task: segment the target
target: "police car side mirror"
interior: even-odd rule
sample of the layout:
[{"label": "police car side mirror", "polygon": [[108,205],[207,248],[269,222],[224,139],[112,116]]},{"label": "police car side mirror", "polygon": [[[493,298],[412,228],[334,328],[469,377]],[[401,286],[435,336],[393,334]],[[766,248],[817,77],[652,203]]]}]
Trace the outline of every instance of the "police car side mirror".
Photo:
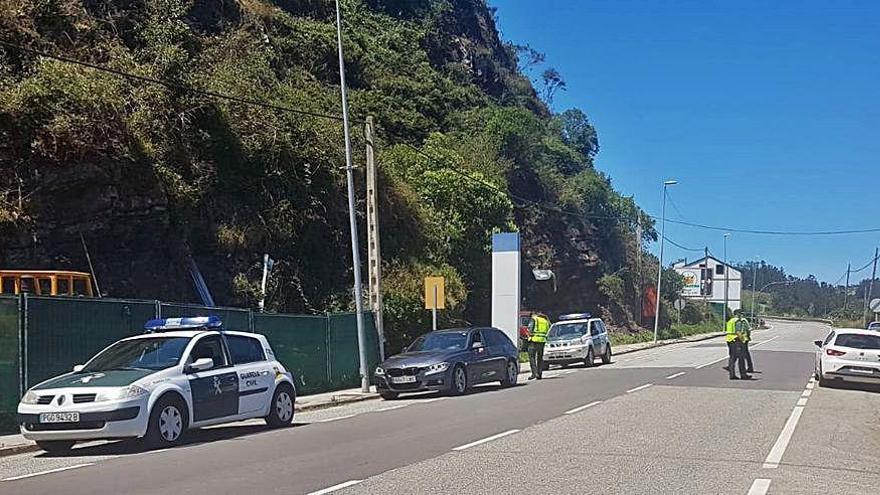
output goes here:
[{"label": "police car side mirror", "polygon": [[190,365],[189,366],[189,371],[192,372],[204,371],[213,368],[214,363],[212,358],[199,358]]},{"label": "police car side mirror", "polygon": [[73,372],[77,373],[81,371],[84,367],[84,365],[80,365],[82,364],[78,365],[74,365],[73,368]]},{"label": "police car side mirror", "polygon": [[821,340],[818,340],[814,341],[814,343],[816,346],[821,348],[823,344],[823,341]]}]

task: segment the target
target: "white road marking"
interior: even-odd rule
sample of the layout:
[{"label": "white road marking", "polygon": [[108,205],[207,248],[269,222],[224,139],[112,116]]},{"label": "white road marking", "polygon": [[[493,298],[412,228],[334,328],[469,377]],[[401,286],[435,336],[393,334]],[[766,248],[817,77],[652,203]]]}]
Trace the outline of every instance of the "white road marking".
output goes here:
[{"label": "white road marking", "polygon": [[603,401],[594,401],[594,402],[581,406],[575,408],[565,412],[564,414],[568,415],[570,414],[574,414],[596,405],[600,404]]},{"label": "white road marking", "polygon": [[486,443],[509,435],[514,434],[520,431],[519,429],[513,429],[473,442],[451,449],[454,451],[462,451],[472,447]]},{"label": "white road marking", "polygon": [[813,390],[811,389],[805,389],[802,395],[804,397],[809,397],[811,394]]},{"label": "white road marking", "polygon": [[96,463],[84,463],[80,464],[69,466],[43,471],[19,476],[11,477],[6,478],[2,480],[3,482],[12,481],[53,473],[74,469],[91,466]]},{"label": "white road marking", "polygon": [[650,383],[648,383],[632,389],[626,391],[628,392],[625,393],[633,393],[650,387],[654,385]]},{"label": "white road marking", "polygon": [[571,374],[576,372],[576,370],[568,370],[562,373],[562,374],[566,375]]},{"label": "white road marking", "polygon": [[768,469],[773,469],[777,468],[791,439],[798,422],[804,410],[804,406],[795,406],[776,442],[767,457],[762,467]]},{"label": "white road marking", "polygon": [[779,335],[776,336],[756,344],[750,346],[753,348],[773,341],[780,337]]},{"label": "white road marking", "polygon": [[804,406],[807,404],[808,398],[804,397],[800,397],[797,403],[797,406]]},{"label": "white road marking", "polygon": [[682,376],[686,374],[686,372],[680,372],[673,374],[666,377],[667,380],[669,380]]},{"label": "white road marking", "polygon": [[436,398],[432,398],[421,400],[415,403],[421,404],[430,403],[439,401],[446,400],[446,397],[434,397]]},{"label": "white road marking", "polygon": [[335,485],[321,490],[309,493],[308,495],[324,495],[330,493],[352,486],[363,482],[365,480],[351,480],[346,482]]},{"label": "white road marking", "polygon": [[401,405],[397,405],[380,408],[375,411],[377,412],[382,412],[394,410],[403,408],[411,405],[413,404],[399,404]]},{"label": "white road marking", "polygon": [[747,494],[748,495],[765,495],[768,491],[771,483],[771,479],[756,479],[751,486]]},{"label": "white road marking", "polygon": [[322,423],[330,422],[339,420],[348,419],[353,417],[357,415],[358,414],[350,414],[346,415],[330,418],[317,421],[317,422]]},{"label": "white road marking", "polygon": [[706,367],[728,359],[728,355],[719,359],[706,363],[696,366],[695,369],[701,369]]},{"label": "white road marking", "polygon": [[813,389],[815,385],[815,384],[811,382],[806,385],[806,389]]}]

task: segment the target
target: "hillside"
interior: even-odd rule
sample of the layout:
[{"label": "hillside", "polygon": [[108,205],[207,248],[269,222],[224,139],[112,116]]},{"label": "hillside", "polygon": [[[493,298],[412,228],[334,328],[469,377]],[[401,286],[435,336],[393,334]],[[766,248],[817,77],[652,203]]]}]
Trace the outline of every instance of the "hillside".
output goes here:
[{"label": "hillside", "polygon": [[[172,87],[150,84],[0,46],[0,267],[87,269],[79,235],[87,241],[103,291],[113,296],[192,301],[196,298],[185,267],[189,255],[197,261],[219,305],[253,306],[257,297],[263,252],[276,259],[267,305],[272,310],[310,313],[350,307],[350,262],[341,121],[234,102],[189,91],[195,88],[309,112],[340,114],[333,3],[322,0],[0,0],[0,39],[17,45],[164,81]],[[547,284],[527,284],[525,306],[550,311],[601,307],[619,324],[628,326],[635,287],[635,257],[643,242],[656,238],[650,218],[612,188],[611,180],[592,165],[599,148],[596,131],[580,109],[554,115],[517,64],[523,51],[499,38],[491,9],[481,0],[347,0],[343,2],[347,75],[355,121],[372,114],[381,129],[378,140],[387,325],[395,346],[429,322],[419,297],[422,276],[440,273],[448,278],[451,309],[443,314],[447,322],[489,320],[489,238],[494,231],[516,229],[522,233],[527,267],[553,268],[558,277],[558,294]],[[362,164],[364,151],[361,124],[353,125],[356,163]],[[637,217],[645,226],[642,240],[635,241]]]}]

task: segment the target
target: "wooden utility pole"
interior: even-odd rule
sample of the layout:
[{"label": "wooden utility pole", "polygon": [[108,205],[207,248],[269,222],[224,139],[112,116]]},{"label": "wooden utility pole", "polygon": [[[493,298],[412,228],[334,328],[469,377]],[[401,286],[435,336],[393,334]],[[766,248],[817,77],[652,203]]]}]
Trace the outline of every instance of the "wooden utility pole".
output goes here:
[{"label": "wooden utility pole", "polygon": [[843,309],[845,313],[848,308],[848,294],[850,281],[851,263],[848,263],[847,271],[846,276],[846,283],[844,295],[844,302]]},{"label": "wooden utility pole", "polygon": [[865,325],[867,327],[870,312],[868,305],[872,300],[874,281],[876,277],[877,267],[878,261],[878,257],[880,257],[880,248],[875,248],[875,257],[874,255],[872,274],[866,294],[865,301],[864,313]]},{"label": "wooden utility pole", "polygon": [[640,327],[642,323],[642,287],[643,283],[642,276],[642,265],[641,261],[642,257],[642,222],[641,216],[639,213],[637,217],[636,244],[637,258],[637,285],[635,305],[636,319]]},{"label": "wooden utility pole", "polygon": [[366,144],[366,189],[367,233],[368,265],[368,279],[370,308],[374,313],[379,343],[380,361],[384,361],[384,344],[383,309],[381,289],[381,258],[379,224],[377,201],[377,172],[374,157],[373,125],[373,116],[367,116],[364,132]]}]

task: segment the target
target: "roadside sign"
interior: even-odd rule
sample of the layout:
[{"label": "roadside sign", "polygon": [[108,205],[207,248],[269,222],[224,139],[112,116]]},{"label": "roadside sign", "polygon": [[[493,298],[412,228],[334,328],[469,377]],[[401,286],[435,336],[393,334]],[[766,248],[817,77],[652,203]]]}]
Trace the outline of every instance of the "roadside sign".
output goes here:
[{"label": "roadside sign", "polygon": [[686,270],[681,272],[680,272],[685,284],[682,290],[682,296],[701,296],[701,289],[700,278],[697,272],[693,270]]},{"label": "roadside sign", "polygon": [[424,293],[425,297],[425,309],[445,309],[445,281],[444,277],[425,277]]},{"label": "roadside sign", "polygon": [[878,299],[872,299],[868,307],[872,310],[871,311],[876,313],[880,312],[880,298],[876,298]]},{"label": "roadside sign", "polygon": [[678,300],[674,301],[674,305],[675,309],[681,311],[685,305],[685,301],[682,299],[676,299]]}]

